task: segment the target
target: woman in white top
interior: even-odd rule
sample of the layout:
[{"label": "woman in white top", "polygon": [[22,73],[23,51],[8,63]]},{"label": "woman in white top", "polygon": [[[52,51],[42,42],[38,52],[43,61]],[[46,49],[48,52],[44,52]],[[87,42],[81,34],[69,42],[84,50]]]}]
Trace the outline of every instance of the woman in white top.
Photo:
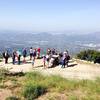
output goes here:
[{"label": "woman in white top", "polygon": [[32,46],[30,49],[30,60],[32,60],[33,52]]}]

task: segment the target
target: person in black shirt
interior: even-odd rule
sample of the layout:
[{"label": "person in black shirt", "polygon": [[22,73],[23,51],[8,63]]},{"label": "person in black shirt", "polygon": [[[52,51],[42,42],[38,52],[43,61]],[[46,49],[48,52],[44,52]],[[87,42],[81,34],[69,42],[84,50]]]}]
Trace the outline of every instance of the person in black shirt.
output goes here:
[{"label": "person in black shirt", "polygon": [[12,56],[12,61],[14,65],[15,63],[15,58],[17,54],[16,55],[16,51],[13,51]]},{"label": "person in black shirt", "polygon": [[9,63],[8,62],[8,60],[9,56],[8,51],[4,51],[6,52],[3,52],[3,57],[5,60],[5,64]]}]

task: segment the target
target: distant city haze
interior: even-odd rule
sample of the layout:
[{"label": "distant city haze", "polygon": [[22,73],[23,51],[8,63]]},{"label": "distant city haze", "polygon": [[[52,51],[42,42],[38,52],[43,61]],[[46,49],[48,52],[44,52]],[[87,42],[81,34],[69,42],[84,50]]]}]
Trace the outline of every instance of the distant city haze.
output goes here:
[{"label": "distant city haze", "polygon": [[79,34],[91,32],[99,32],[100,30],[100,0],[1,0],[0,3],[0,31],[6,30],[30,32],[53,32],[51,31],[58,33],[66,32],[71,34],[79,32]]}]

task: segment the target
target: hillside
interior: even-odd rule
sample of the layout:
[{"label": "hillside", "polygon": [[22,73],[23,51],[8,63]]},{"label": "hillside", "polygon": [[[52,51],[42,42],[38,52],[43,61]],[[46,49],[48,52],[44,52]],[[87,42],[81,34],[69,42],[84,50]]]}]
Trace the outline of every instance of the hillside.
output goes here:
[{"label": "hillside", "polygon": [[[29,60],[29,58],[27,58],[27,62],[26,64],[16,65],[12,65],[11,62],[9,64],[5,65],[4,62],[1,62],[0,65],[0,100],[42,100],[84,100],[99,100],[100,98],[100,78],[96,78],[99,77],[100,77],[100,65],[98,65],[81,61],[75,59],[70,61],[69,66],[70,67],[64,68],[62,70],[61,66],[57,66],[53,68],[44,69],[42,66],[42,60],[36,60],[35,66],[33,69],[31,63]],[[1,68],[6,68],[10,70],[11,71],[9,72],[14,74],[10,74],[5,70],[1,70]],[[8,60],[11,61],[11,60],[12,59]],[[25,74],[23,73],[24,71],[25,73]],[[5,74],[6,73],[7,73],[9,74]]]}]

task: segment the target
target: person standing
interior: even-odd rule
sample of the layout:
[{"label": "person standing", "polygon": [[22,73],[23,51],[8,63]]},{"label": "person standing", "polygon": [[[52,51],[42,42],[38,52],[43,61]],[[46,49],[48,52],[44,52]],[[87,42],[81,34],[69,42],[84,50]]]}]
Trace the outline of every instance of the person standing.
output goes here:
[{"label": "person standing", "polygon": [[36,49],[33,50],[33,54],[32,57],[33,55],[32,63],[33,68],[34,66],[36,55]]},{"label": "person standing", "polygon": [[21,51],[18,50],[17,53],[18,61],[18,65],[20,65],[21,61],[20,57],[21,59]]},{"label": "person standing", "polygon": [[27,51],[25,47],[22,52],[23,54],[23,59],[24,57],[23,62],[24,63],[26,63],[26,59],[25,59],[27,55]]},{"label": "person standing", "polygon": [[32,60],[33,52],[32,46],[30,49],[30,60]]},{"label": "person standing", "polygon": [[62,57],[61,60],[61,64],[62,64],[61,68],[65,68],[66,62],[66,53],[64,52]]},{"label": "person standing", "polygon": [[40,53],[41,49],[39,48],[37,48],[37,58],[40,58]]},{"label": "person standing", "polygon": [[49,65],[50,55],[47,54],[46,57],[47,67],[49,67]]},{"label": "person standing", "polygon": [[32,67],[34,67],[34,65],[35,59],[33,57],[32,62]]},{"label": "person standing", "polygon": [[66,68],[65,67],[66,64],[68,68],[68,63],[70,59],[70,57],[68,53],[68,51],[67,51],[63,53],[62,62],[62,68]]},{"label": "person standing", "polygon": [[14,50],[12,54],[12,61],[14,65],[15,63],[16,51]]},{"label": "person standing", "polygon": [[66,64],[68,68],[69,59],[70,61],[70,56],[67,50],[65,52],[66,60]]},{"label": "person standing", "polygon": [[6,52],[3,52],[3,57],[5,60],[5,64],[9,63],[8,62],[8,60],[9,56],[8,51],[4,51]]},{"label": "person standing", "polygon": [[46,68],[46,57],[47,56],[43,55],[43,67]]}]

